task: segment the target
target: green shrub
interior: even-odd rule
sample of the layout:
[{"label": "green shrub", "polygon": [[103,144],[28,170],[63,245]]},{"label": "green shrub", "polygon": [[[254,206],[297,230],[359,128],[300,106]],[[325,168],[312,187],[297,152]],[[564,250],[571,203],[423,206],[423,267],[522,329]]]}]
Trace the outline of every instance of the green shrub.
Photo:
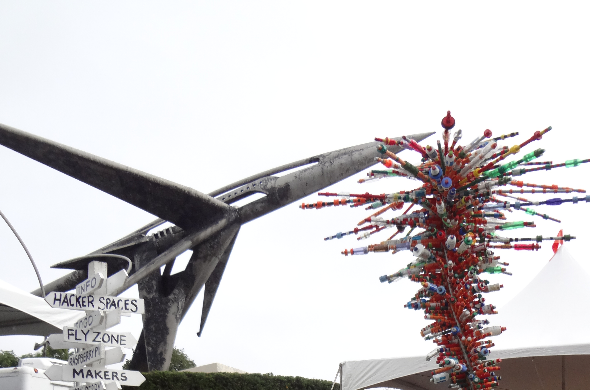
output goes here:
[{"label": "green shrub", "polygon": [[0,351],[0,368],[3,368],[16,367],[18,363],[19,359],[14,353],[13,351]]},{"label": "green shrub", "polygon": [[[190,359],[183,349],[179,349],[174,346],[171,358],[171,362],[168,371],[180,371],[191,368],[195,367],[196,365],[194,361]],[[127,359],[126,360],[122,367],[125,371],[130,369],[131,360]]]},{"label": "green shrub", "polygon": [[178,349],[174,347],[171,359],[171,362],[168,371],[181,371],[187,369],[192,368],[196,366],[195,362],[189,358],[186,354],[183,349]]},{"label": "green shrub", "polygon": [[71,353],[66,349],[54,349],[47,345],[44,351],[42,348],[39,352],[26,354],[21,356],[22,359],[27,358],[43,357],[47,357],[67,361]]},{"label": "green shrub", "polygon": [[[123,389],[128,390],[138,389],[141,390],[330,390],[332,383],[329,381],[298,377],[276,376],[272,374],[249,374],[227,373],[210,373],[166,372],[154,371],[156,372],[143,373],[147,380],[139,387],[131,387],[123,386]],[[340,386],[336,384],[333,390],[339,390]]]},{"label": "green shrub", "polygon": [[[47,346],[46,349],[35,353],[31,353],[25,354],[19,357],[23,359],[25,358],[48,357],[67,361],[70,354],[67,349],[53,349],[49,346]],[[5,351],[1,350],[0,353],[0,368],[12,367],[16,367],[20,358],[16,355],[15,355],[13,351]]]}]

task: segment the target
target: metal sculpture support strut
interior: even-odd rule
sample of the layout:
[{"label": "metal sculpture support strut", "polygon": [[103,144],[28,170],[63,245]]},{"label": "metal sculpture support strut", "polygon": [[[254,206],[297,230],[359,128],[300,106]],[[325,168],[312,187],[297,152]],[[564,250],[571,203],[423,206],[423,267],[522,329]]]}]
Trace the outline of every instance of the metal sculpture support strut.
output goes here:
[{"label": "metal sculpture support strut", "polygon": [[[204,293],[199,336],[202,332],[238,233],[242,225],[325,188],[375,164],[376,141],[323,154],[272,169],[228,185],[207,195],[198,191],[49,140],[0,124],[0,144],[129,203],[161,218],[90,254],[117,254],[129,257],[134,264],[129,277],[117,295],[137,283],[140,296],[145,302],[144,327],[132,361],[132,368],[143,371],[166,370],[169,366],[178,326],[204,286]],[[87,277],[85,270],[75,270],[45,286],[46,292],[70,290]],[[184,270],[171,276],[172,267],[176,257],[189,249],[193,254]],[[256,193],[266,196],[236,209],[230,204]],[[148,232],[167,221],[176,225],[149,236]],[[408,136],[418,142],[434,133],[422,133]],[[294,168],[302,169],[279,177],[273,176]],[[54,268],[72,268],[66,263],[55,264]],[[397,154],[402,150],[397,146],[389,148]],[[109,266],[109,273],[117,272],[117,268]],[[33,294],[41,295],[37,289]]]}]

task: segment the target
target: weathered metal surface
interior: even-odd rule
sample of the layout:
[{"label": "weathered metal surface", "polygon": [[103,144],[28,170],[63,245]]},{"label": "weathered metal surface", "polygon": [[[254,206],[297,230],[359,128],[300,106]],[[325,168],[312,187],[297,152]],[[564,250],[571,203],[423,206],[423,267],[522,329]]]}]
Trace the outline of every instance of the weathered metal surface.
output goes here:
[{"label": "weathered metal surface", "polygon": [[233,190],[237,188],[248,184],[264,177],[270,176],[307,165],[313,164],[318,162],[319,160],[316,156],[300,160],[264,171],[259,173],[255,175],[250,176],[241,180],[230,184],[216,190],[209,194],[210,196],[217,197],[217,196]]},{"label": "weathered metal surface", "polygon": [[131,287],[144,277],[157,270],[164,265],[186,251],[198,245],[228,225],[235,218],[224,218],[219,221],[202,229],[198,229],[176,243],[170,248],[163,253],[152,259],[149,263],[140,268],[128,278],[123,286],[112,294],[117,295]]},{"label": "weathered metal surface", "polygon": [[[199,330],[196,334],[200,337],[204,328],[207,319],[222,278],[230,256],[233,245],[227,249],[225,254],[219,261],[205,284],[204,291],[202,311]],[[188,306],[183,313],[183,317],[188,312]]]},{"label": "weathered metal surface", "polygon": [[[260,192],[270,195],[270,199],[264,198],[246,205],[240,209],[240,220],[244,223],[284,206],[347,177],[374,164],[375,148],[376,142],[362,145],[314,156],[262,172],[211,192],[209,196],[225,195],[217,197],[224,202],[231,202],[253,192],[257,185]],[[145,240],[145,235],[149,230],[162,224],[165,220],[157,219],[117,241],[91,253],[105,253],[112,252],[124,246],[135,245]],[[66,286],[69,290],[87,276],[84,274],[69,274],[47,285],[48,291],[67,291]],[[298,182],[299,189],[284,201],[278,200],[279,192],[283,194],[291,190],[290,179]],[[315,164],[310,167],[287,175],[281,178],[269,176],[295,168]],[[434,133],[422,133],[408,136],[416,141],[420,141]],[[345,163],[341,172],[333,168],[344,163],[347,158],[355,159],[356,163],[352,166]],[[31,293],[40,296],[40,290],[36,290]],[[390,148],[394,152],[400,152],[397,148]],[[308,183],[312,181],[312,188]],[[261,178],[264,180],[260,186]]]},{"label": "weathered metal surface", "polygon": [[[131,368],[141,370],[166,370],[170,363],[178,326],[201,289],[219,262],[228,258],[239,230],[239,225],[234,224],[216,233],[208,240],[193,248],[193,254],[190,259],[186,270],[172,276],[160,275],[158,270],[140,279],[138,286],[140,298],[144,299],[146,310],[151,315],[143,315],[143,322],[144,326],[139,342],[143,339],[143,345],[138,345],[138,349],[144,348],[144,351],[137,351],[132,359]],[[156,246],[144,250],[137,258],[138,263],[149,262],[149,258],[153,256]]]},{"label": "weathered metal surface", "polygon": [[96,250],[90,254],[106,253],[112,251],[116,248],[126,247],[141,242],[142,240],[145,241],[147,233],[153,229],[165,223],[166,221],[162,219],[156,219],[131,233],[116,241],[110,244]]},{"label": "weathered metal surface", "polygon": [[[138,370],[167,370],[178,325],[204,285],[205,289],[199,336],[203,329],[241,225],[276,210],[348,177],[373,165],[377,143],[373,142],[315,156],[271,169],[223,187],[207,195],[191,189],[101,158],[0,124],[0,143],[10,148],[160,217],[151,223],[96,251],[91,254],[110,253],[123,255],[133,259],[134,265],[127,282],[114,294],[118,294],[137,283],[142,298],[146,299],[146,313],[144,317],[144,328],[131,365]],[[85,271],[75,271],[45,286],[47,291],[68,291],[87,277]],[[195,251],[184,271],[170,276],[174,258],[189,249]],[[255,193],[262,193],[266,196],[236,209],[227,205]],[[178,225],[148,236],[150,230],[162,224],[166,220]],[[419,142],[433,133],[423,133],[409,136]],[[273,175],[307,165],[307,167],[280,177]],[[398,147],[389,148],[394,152],[401,152]],[[166,264],[163,275],[158,270]]]},{"label": "weathered metal surface", "polygon": [[[240,222],[245,223],[285,206],[313,193],[353,175],[375,164],[377,142],[368,143],[339,150],[314,157],[318,163],[308,168],[279,177],[270,176],[245,185],[232,192],[239,193],[253,191],[265,193],[267,196],[239,208]],[[419,142],[433,133],[423,133],[409,136]],[[398,154],[401,150],[400,146],[388,147],[393,152]],[[217,198],[224,201],[225,194]]]},{"label": "weathered metal surface", "polygon": [[[212,273],[219,268],[216,267],[221,264],[226,265],[236,240],[241,225],[236,224],[229,229],[225,235],[220,234],[219,238],[205,242],[193,250],[193,254],[185,270],[179,274],[183,282],[187,286],[186,297],[186,301],[181,316],[181,320],[185,316],[197,296],[203,287],[211,277]],[[229,235],[233,235],[229,241],[228,240]]]},{"label": "weathered metal surface", "polygon": [[[149,231],[166,222],[161,219],[156,219],[131,233],[112,243],[96,250],[90,253],[89,255],[96,254],[100,254],[113,252],[119,249],[126,248],[146,241],[151,238],[145,236]],[[74,271],[57,279],[52,282],[45,285],[46,293],[57,291],[61,291],[62,292],[70,290],[87,277],[87,270],[83,270],[79,271]],[[41,296],[41,289],[36,289],[30,293],[37,296]]]},{"label": "weathered metal surface", "polygon": [[55,264],[50,268],[81,270],[87,268],[90,263],[96,260],[100,261],[106,264],[111,271],[112,272],[123,269],[127,270],[130,266],[129,260],[118,255],[108,254],[93,254],[72,259]]},{"label": "weathered metal surface", "polygon": [[[146,236],[150,229],[144,229],[149,226],[158,226],[163,222],[153,223],[163,220],[157,220],[117,241],[91,253],[88,256],[103,253],[114,253],[124,255],[132,259],[136,252],[141,250],[142,245],[149,242],[154,244],[157,250],[156,256],[161,254],[186,236],[187,232],[178,227],[173,227],[165,229],[152,235]],[[62,292],[70,290],[87,277],[86,269],[72,272],[59,278],[45,286],[47,292],[59,291]],[[34,295],[41,296],[40,289],[30,292]],[[130,274],[133,274],[138,268],[134,266]],[[109,276],[113,273],[109,268]],[[166,234],[162,232],[170,232]]]},{"label": "weathered metal surface", "polygon": [[[75,288],[75,286],[83,280],[87,278],[87,270],[81,270],[79,271],[73,271],[51,282],[44,285],[46,293],[55,292],[63,292],[68,291]],[[41,297],[42,295],[40,288],[31,292],[31,294]]]},{"label": "weathered metal surface", "polygon": [[85,152],[0,124],[0,144],[105,192],[159,217],[186,229],[214,221],[230,209],[226,204],[198,191]]}]

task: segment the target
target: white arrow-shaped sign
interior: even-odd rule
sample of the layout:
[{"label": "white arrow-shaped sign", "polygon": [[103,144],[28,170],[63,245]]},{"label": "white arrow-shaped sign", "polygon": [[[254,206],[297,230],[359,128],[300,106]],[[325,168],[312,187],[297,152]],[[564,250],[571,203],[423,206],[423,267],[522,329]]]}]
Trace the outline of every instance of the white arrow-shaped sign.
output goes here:
[{"label": "white arrow-shaped sign", "polygon": [[115,364],[122,362],[125,356],[121,348],[117,347],[105,350],[104,345],[96,345],[91,348],[77,352],[71,355],[68,360],[68,365],[78,367],[98,361],[100,361],[100,364],[106,366],[106,365]]},{"label": "white arrow-shaped sign", "polygon": [[69,356],[68,360],[68,364],[72,366],[79,366],[86,365],[104,358],[105,354],[105,350],[103,345],[97,345],[87,349],[75,353]]},{"label": "white arrow-shaped sign", "polygon": [[125,355],[120,347],[114,347],[116,348],[107,349],[105,352],[105,360],[104,365],[107,366],[105,365],[115,364],[123,362],[124,359],[126,355]]},{"label": "white arrow-shaped sign", "polygon": [[119,382],[106,382],[105,384],[104,382],[105,388],[105,390],[121,390],[121,386],[117,383]]},{"label": "white arrow-shaped sign", "polygon": [[104,276],[100,273],[96,273],[76,286],[76,295],[86,295],[90,294],[98,289],[102,286],[104,280]]},{"label": "white arrow-shaped sign", "polygon": [[80,343],[76,343],[64,341],[63,334],[52,334],[48,336],[47,340],[53,349],[63,349],[82,348],[89,349],[95,346],[93,345]]},{"label": "white arrow-shaped sign", "polygon": [[82,296],[70,293],[58,292],[50,292],[45,298],[46,302],[52,307],[65,309],[90,311],[95,310],[104,310],[108,311],[120,309],[124,313],[144,314],[144,299],[116,297],[96,295],[92,295]]},{"label": "white arrow-shaped sign", "polygon": [[91,329],[102,325],[106,317],[106,321],[105,328],[107,329],[113,327],[121,322],[121,312],[117,310],[110,311],[101,313],[100,311],[89,311],[86,316],[77,321],[74,325],[75,328],[83,330]]},{"label": "white arrow-shaped sign", "polygon": [[119,310],[114,310],[112,311],[104,312],[102,316],[106,318],[105,329],[108,329],[116,325],[121,323],[121,311]]},{"label": "white arrow-shaped sign", "polygon": [[102,344],[115,346],[119,346],[125,348],[134,348],[137,343],[137,341],[133,335],[129,332],[120,333],[90,329],[85,330],[69,327],[63,327],[63,340],[67,342],[89,344]]},{"label": "white arrow-shaped sign", "polygon": [[119,382],[108,382],[106,383],[105,384],[105,390],[121,390],[121,385],[119,385]]},{"label": "white arrow-shaped sign", "polygon": [[88,312],[86,316],[79,320],[74,324],[74,327],[80,329],[90,329],[94,327],[99,326],[103,320],[103,316],[100,311],[92,311]]},{"label": "white arrow-shaped sign", "polygon": [[85,382],[118,381],[121,385],[132,386],[138,386],[145,381],[145,377],[140,372],[125,370],[112,370],[104,368],[84,367],[77,367],[57,365],[53,365],[45,371],[45,375],[52,381]]},{"label": "white arrow-shaped sign", "polygon": [[128,276],[127,272],[125,270],[121,270],[113,275],[107,279],[107,295],[112,293],[121,287],[122,287]]}]

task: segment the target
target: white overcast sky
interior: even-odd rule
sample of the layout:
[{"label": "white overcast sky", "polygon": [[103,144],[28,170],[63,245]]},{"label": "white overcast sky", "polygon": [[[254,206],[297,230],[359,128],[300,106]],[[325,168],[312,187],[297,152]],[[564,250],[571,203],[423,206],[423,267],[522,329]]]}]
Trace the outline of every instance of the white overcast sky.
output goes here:
[{"label": "white overcast sky", "polygon": [[[524,151],[547,148],[543,161],[590,157],[588,148],[590,75],[588,9],[575,2],[403,2],[231,1],[153,2],[1,1],[0,6],[0,122],[206,192],[267,169],[317,154],[385,137],[441,130],[440,119],[450,109],[467,143],[488,128],[496,135],[519,131],[522,136],[505,144],[512,145],[551,125],[554,130]],[[406,281],[389,285],[379,284],[378,276],[395,272],[410,261],[409,254],[344,257],[339,251],[360,245],[354,238],[325,243],[322,238],[353,227],[365,212],[342,208],[302,211],[294,204],[243,226],[201,339],[197,337],[201,306],[200,296],[180,327],[177,343],[199,365],[218,362],[253,372],[332,379],[340,361],[422,354],[433,348],[418,335],[425,322],[420,312],[409,312],[402,307],[419,286]],[[92,251],[155,219],[147,213],[0,146],[0,207],[27,243],[47,283],[64,273],[48,266]],[[555,235],[560,228],[579,237],[569,248],[587,270],[590,205],[582,204],[540,209],[564,222],[559,224],[514,211],[511,220],[538,221],[538,228],[515,231],[513,236]],[[1,279],[30,292],[38,282],[24,252],[7,227],[0,223]],[[490,303],[504,304],[536,274],[550,257],[550,242],[537,254],[503,252],[515,275],[498,278],[507,288],[487,298]],[[590,166],[525,175],[525,181],[590,189]],[[357,177],[335,185],[334,190],[389,192],[414,188],[416,181],[392,180],[374,185],[356,185]],[[27,354],[39,337],[0,337],[0,348]],[[125,318],[121,327],[139,336],[141,320]],[[401,157],[417,163],[419,155],[406,152]]]}]

